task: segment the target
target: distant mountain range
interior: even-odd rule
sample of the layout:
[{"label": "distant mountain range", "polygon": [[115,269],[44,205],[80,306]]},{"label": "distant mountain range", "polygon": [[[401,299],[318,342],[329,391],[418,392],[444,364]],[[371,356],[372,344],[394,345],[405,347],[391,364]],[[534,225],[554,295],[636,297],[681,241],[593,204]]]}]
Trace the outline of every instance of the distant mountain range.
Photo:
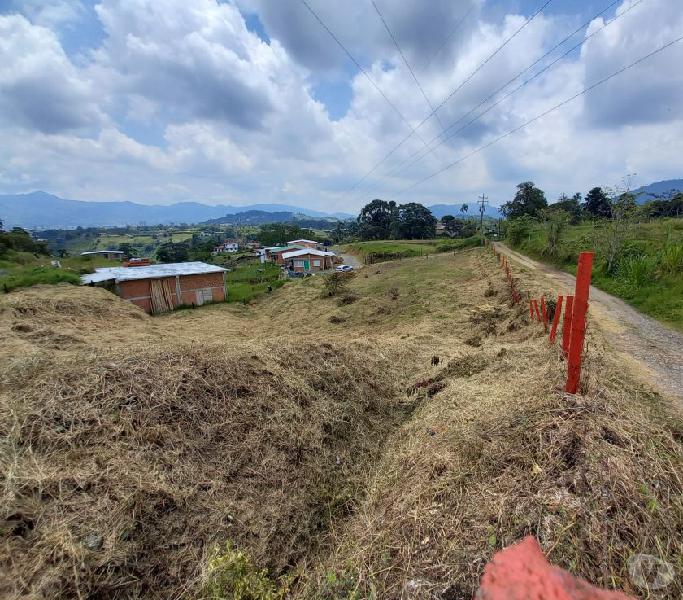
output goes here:
[{"label": "distant mountain range", "polygon": [[683,192],[683,179],[674,179],[656,182],[639,188],[633,192],[636,197],[637,202],[640,204],[661,196],[675,195],[676,193]]},{"label": "distant mountain range", "polygon": [[178,223],[198,223],[232,214],[240,214],[251,211],[275,214],[319,218],[344,219],[354,217],[345,213],[326,213],[289,205],[275,204],[255,204],[239,207],[228,205],[213,206],[195,202],[185,202],[168,205],[146,205],[127,201],[123,202],[95,202],[64,199],[44,192],[39,191],[33,193],[13,195],[0,195],[0,216],[6,227],[18,226],[28,228],[55,229],[96,226],[117,226],[136,225],[143,223],[150,225]]},{"label": "distant mountain range", "polygon": [[331,216],[318,217],[298,212],[280,211],[268,212],[270,211],[252,209],[232,214],[227,214],[223,216],[205,221],[203,224],[210,225],[220,224],[241,225],[258,225],[270,223],[297,222],[300,226],[305,227],[325,228],[338,222],[339,218]]}]

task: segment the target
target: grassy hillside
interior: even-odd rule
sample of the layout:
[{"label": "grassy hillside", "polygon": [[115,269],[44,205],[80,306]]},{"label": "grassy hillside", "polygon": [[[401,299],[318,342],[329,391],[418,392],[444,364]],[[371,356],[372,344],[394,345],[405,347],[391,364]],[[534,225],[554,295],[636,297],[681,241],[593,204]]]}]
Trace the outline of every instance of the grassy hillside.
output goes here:
[{"label": "grassy hillside", "polygon": [[[606,223],[596,222],[567,227],[556,255],[550,255],[547,250],[547,231],[540,225],[533,226],[518,244],[510,244],[516,249],[534,258],[559,267],[574,274],[579,251],[592,249],[596,251],[593,285],[623,299],[638,309],[678,329],[683,331],[683,219],[658,219],[650,222],[634,224],[626,230],[626,241],[613,271],[608,273],[605,263],[605,254],[600,241],[604,236]],[[512,242],[509,237],[506,243]]]},{"label": "grassy hillside", "polygon": [[[324,296],[321,277],[296,280],[248,305],[223,303],[153,318],[102,289],[46,285],[0,296],[0,456],[4,479],[0,507],[6,518],[0,534],[0,596],[51,597],[274,599],[466,598],[472,595],[485,564],[497,550],[527,534],[536,535],[552,561],[603,586],[634,590],[627,576],[627,558],[640,551],[680,565],[682,513],[680,419],[616,357],[605,354],[602,333],[591,324],[581,396],[571,399],[560,393],[565,364],[523,306],[510,307],[495,257],[479,248],[371,265],[359,270],[340,296]],[[533,273],[519,273],[522,290],[550,293]],[[679,598],[683,589],[678,578],[659,597]]]},{"label": "grassy hillside", "polygon": [[[80,284],[80,275],[92,272],[96,267],[120,266],[120,261],[109,260],[103,257],[95,256],[77,256],[58,259],[48,256],[37,255],[26,252],[18,252],[10,251],[0,258],[0,293],[11,291],[18,288],[27,287],[40,284],[54,284],[59,283]],[[59,260],[61,268],[51,266],[52,260]]]},{"label": "grassy hillside", "polygon": [[404,240],[385,240],[350,243],[343,246],[341,251],[350,252],[359,256],[368,264],[392,260],[422,256],[474,247],[480,244],[479,238],[475,236],[465,239]]}]

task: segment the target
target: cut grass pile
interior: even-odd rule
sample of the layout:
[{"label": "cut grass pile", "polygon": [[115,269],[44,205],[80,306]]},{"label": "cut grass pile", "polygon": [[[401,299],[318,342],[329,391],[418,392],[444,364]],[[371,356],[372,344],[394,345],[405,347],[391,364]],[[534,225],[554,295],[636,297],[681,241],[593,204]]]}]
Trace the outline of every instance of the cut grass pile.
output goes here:
[{"label": "cut grass pile", "polygon": [[[248,306],[220,305],[153,318],[102,290],[64,287],[18,291],[0,298],[0,330],[15,346],[0,370],[0,422],[4,527],[0,535],[1,595],[60,597],[231,598],[253,598],[468,599],[493,552],[529,533],[536,535],[552,561],[598,584],[646,596],[628,580],[626,562],[635,553],[650,553],[680,568],[682,557],[682,421],[663,401],[631,379],[620,359],[605,354],[601,333],[590,323],[583,395],[568,399],[560,392],[565,364],[523,306],[510,308],[501,271],[491,255],[475,250],[384,263],[360,270],[345,292],[353,301],[322,297],[320,277],[296,281]],[[79,336],[81,343],[50,349],[21,329],[26,327]],[[520,274],[522,290],[550,292],[530,274]],[[675,599],[682,593],[680,576],[657,597]],[[108,330],[115,321],[119,343]]]},{"label": "cut grass pile", "polygon": [[389,362],[376,356],[367,345],[336,346],[322,343],[255,348],[171,346],[137,354],[109,353],[98,356],[15,360],[3,374],[3,390],[15,390],[3,397],[0,416],[2,440],[3,497],[2,596],[31,592],[46,597],[175,597],[182,589],[195,589],[213,543],[224,543],[226,537],[249,549],[253,559],[276,575],[296,563],[315,546],[331,518],[345,513],[361,487],[363,469],[377,457],[382,439],[404,416],[411,402],[397,397]]}]

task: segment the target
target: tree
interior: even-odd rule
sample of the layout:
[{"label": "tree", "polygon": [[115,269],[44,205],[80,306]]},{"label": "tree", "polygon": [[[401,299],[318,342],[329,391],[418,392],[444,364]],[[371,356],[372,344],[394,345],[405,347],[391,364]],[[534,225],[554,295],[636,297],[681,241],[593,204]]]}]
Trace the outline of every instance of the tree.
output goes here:
[{"label": "tree", "polygon": [[450,222],[454,221],[455,219],[455,217],[451,215],[444,215],[441,219],[442,224],[446,225]]},{"label": "tree", "polygon": [[587,194],[583,205],[583,209],[586,213],[594,218],[610,218],[611,214],[611,205],[608,197],[600,187],[594,187]]},{"label": "tree", "polygon": [[450,237],[454,237],[463,238],[470,237],[476,233],[476,225],[474,221],[470,219],[453,219],[445,224],[445,228]]},{"label": "tree", "polygon": [[568,198],[565,194],[562,194],[559,199],[548,207],[549,210],[565,211],[569,215],[571,224],[578,224],[581,218],[582,213],[581,202],[581,193],[576,193],[572,198]]},{"label": "tree", "polygon": [[378,239],[386,239],[391,237],[392,229],[396,229],[397,215],[395,202],[389,202],[379,199],[375,199],[362,208],[357,220],[359,224],[362,238],[367,240]]},{"label": "tree", "polygon": [[289,240],[304,238],[307,239],[316,239],[314,233],[308,229],[302,229],[299,225],[291,223],[273,223],[260,226],[257,238],[262,245],[267,246],[273,246],[281,243],[285,243]]},{"label": "tree", "polygon": [[401,238],[406,239],[423,239],[435,237],[437,220],[426,207],[418,203],[407,203],[398,207],[398,224]]},{"label": "tree", "polygon": [[605,268],[608,273],[613,273],[624,248],[629,230],[637,213],[637,206],[633,194],[616,192],[610,203],[610,220],[607,226],[602,230],[597,242],[601,249],[601,253],[605,260]]},{"label": "tree", "polygon": [[571,219],[570,213],[564,210],[551,207],[542,211],[541,215],[543,219],[543,224],[546,231],[547,239],[547,243],[544,252],[549,255],[554,257],[558,255],[564,231]]},{"label": "tree", "polygon": [[517,191],[513,200],[504,204],[501,208],[501,211],[506,218],[511,219],[519,218],[525,215],[532,217],[538,217],[542,209],[547,208],[547,203],[544,192],[535,186],[533,182],[529,181],[518,184]]},{"label": "tree", "polygon": [[157,248],[156,256],[159,261],[163,263],[171,263],[187,261],[189,256],[189,249],[187,243],[180,243],[166,242]]},{"label": "tree", "polygon": [[120,243],[118,249],[124,253],[124,257],[128,259],[134,257],[139,254],[136,248],[132,244],[128,243]]},{"label": "tree", "polygon": [[468,204],[466,203],[464,203],[461,205],[460,212],[463,213],[463,214],[468,212]]}]

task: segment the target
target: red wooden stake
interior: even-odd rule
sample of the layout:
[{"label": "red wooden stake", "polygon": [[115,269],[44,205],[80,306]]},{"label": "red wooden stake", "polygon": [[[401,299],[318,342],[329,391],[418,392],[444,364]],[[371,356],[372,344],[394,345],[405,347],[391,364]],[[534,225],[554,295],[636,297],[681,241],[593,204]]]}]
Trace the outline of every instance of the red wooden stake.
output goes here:
[{"label": "red wooden stake", "polygon": [[565,391],[573,394],[577,393],[581,370],[581,363],[586,326],[585,317],[588,307],[589,292],[594,252],[580,252],[576,277],[576,284],[572,314],[572,326],[568,359],[568,373]]},{"label": "red wooden stake", "polygon": [[566,299],[567,301],[564,314],[563,328],[562,347],[563,355],[568,356],[570,338],[571,334],[572,316],[573,304],[574,296],[570,295]]},{"label": "red wooden stake", "polygon": [[545,330],[547,331],[548,321],[547,314],[547,310],[545,301],[545,297],[543,294],[541,297],[541,310],[542,318]]},{"label": "red wooden stake", "polygon": [[538,303],[536,299],[534,299],[533,302],[536,316],[538,321],[540,322],[541,320],[541,315],[539,309]]},{"label": "red wooden stake", "polygon": [[563,296],[559,294],[558,298],[555,311],[552,325],[549,338],[549,342],[552,344],[555,340],[560,317],[562,310],[563,300]]},{"label": "red wooden stake", "polygon": [[530,319],[533,320],[533,302],[531,298],[529,301],[529,307]]}]

